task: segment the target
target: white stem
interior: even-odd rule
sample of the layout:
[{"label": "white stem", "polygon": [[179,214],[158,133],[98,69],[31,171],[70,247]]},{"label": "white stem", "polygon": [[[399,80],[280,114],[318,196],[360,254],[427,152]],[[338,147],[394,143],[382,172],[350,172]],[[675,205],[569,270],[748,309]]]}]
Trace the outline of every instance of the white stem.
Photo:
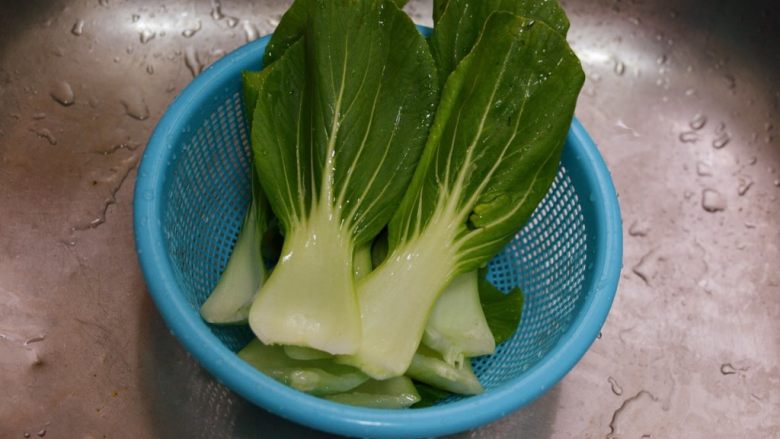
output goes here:
[{"label": "white stem", "polygon": [[420,342],[429,313],[438,296],[451,280],[456,260],[454,251],[450,244],[454,238],[454,229],[443,224],[432,224],[416,238],[393,251],[384,263],[358,283],[358,290],[363,336],[356,355],[341,359],[346,363],[359,367],[366,373],[376,379],[385,379],[403,374],[407,369]]},{"label": "white stem", "polygon": [[329,210],[320,207],[313,210],[306,222],[299,224],[288,234],[279,262],[258,295],[250,310],[249,323],[256,336],[265,344],[283,344],[309,347],[333,354],[351,354],[357,350],[361,338],[360,317],[355,292],[352,261],[353,257],[353,247],[349,231],[341,227],[337,218]]}]

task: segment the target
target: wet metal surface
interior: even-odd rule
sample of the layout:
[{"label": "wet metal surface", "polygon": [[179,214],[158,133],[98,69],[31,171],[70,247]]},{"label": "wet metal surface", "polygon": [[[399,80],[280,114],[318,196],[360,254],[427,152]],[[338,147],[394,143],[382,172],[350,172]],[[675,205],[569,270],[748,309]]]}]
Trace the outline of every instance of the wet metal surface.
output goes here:
[{"label": "wet metal surface", "polygon": [[[492,438],[565,438],[780,437],[780,65],[780,7],[772,2],[570,1],[564,3],[572,21],[569,38],[588,75],[576,112],[601,148],[619,191],[625,225],[625,265],[617,297],[602,336],[565,380],[532,405],[495,423],[457,437]],[[288,1],[165,2],[108,0],[0,2],[0,438],[172,438],[329,437],[279,419],[249,404],[211,379],[171,337],[146,293],[132,245],[131,204],[135,170],[150,132],[169,102],[202,68],[250,39],[272,31]],[[429,23],[430,3],[413,1],[407,8],[420,23]]]}]

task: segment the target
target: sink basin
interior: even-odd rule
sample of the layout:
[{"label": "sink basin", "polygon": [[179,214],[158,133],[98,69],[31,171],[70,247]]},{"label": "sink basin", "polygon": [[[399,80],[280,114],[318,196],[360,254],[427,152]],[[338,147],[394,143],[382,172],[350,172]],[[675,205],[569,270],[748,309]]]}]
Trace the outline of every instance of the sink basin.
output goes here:
[{"label": "sink basin", "polygon": [[[620,437],[739,437],[747,431],[756,437],[780,437],[780,397],[776,390],[780,377],[780,202],[780,61],[776,42],[780,40],[780,6],[775,2],[631,1],[563,1],[571,21],[570,42],[588,75],[575,113],[601,149],[619,193],[624,223],[624,268],[619,291],[601,336],[567,378],[534,403],[490,425],[456,437],[515,438]],[[146,293],[134,252],[131,219],[132,190],[139,158],[157,120],[179,91],[208,65],[236,47],[272,31],[290,1],[240,2],[65,1],[4,2],[0,13],[0,241],[0,437],[151,438],[329,437],[263,412],[210,378],[170,335]],[[430,1],[411,1],[406,9],[419,24],[430,25]]]}]

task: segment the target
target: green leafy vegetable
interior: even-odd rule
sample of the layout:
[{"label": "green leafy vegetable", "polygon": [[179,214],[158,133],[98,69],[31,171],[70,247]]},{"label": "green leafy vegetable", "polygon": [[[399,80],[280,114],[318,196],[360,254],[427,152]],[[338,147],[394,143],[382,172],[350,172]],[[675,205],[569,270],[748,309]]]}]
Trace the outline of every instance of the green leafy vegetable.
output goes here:
[{"label": "green leafy vegetable", "polygon": [[396,409],[408,407],[420,401],[420,396],[411,380],[406,377],[396,377],[384,381],[370,380],[348,392],[325,397],[332,401],[345,404],[376,408]]},{"label": "green leafy vegetable", "polygon": [[301,391],[315,395],[330,395],[349,391],[367,381],[368,377],[357,369],[335,363],[331,360],[324,359],[316,360],[298,360],[292,359],[286,355],[283,348],[279,346],[269,346],[262,344],[259,340],[255,339],[238,353],[239,357],[267,375],[283,383]]},{"label": "green leafy vegetable", "polygon": [[[326,4],[328,0],[295,0],[291,6],[286,12],[273,34],[271,40],[268,44],[264,56],[264,65],[269,65],[280,58],[287,49],[304,36],[314,11],[316,13],[318,8]],[[351,3],[356,9],[367,6],[374,7],[382,4],[383,0],[337,0],[345,7],[350,7]],[[394,3],[398,8],[402,8],[409,0],[387,0]],[[343,27],[339,31],[349,28]],[[364,5],[358,5],[362,1]],[[337,3],[334,0],[330,3]]]},{"label": "green leafy vegetable", "polygon": [[251,128],[255,108],[260,89],[265,78],[268,72],[267,70],[262,70],[257,72],[249,71],[242,72],[242,88],[244,100],[243,99],[246,118]]},{"label": "green leafy vegetable", "polygon": [[266,277],[266,272],[261,252],[261,240],[267,229],[269,216],[269,207],[261,188],[253,176],[252,181],[253,193],[251,202],[227,265],[211,295],[201,307],[200,312],[203,319],[212,324],[246,324],[248,318],[250,307],[256,294]]},{"label": "green leafy vegetable", "polygon": [[462,365],[467,357],[471,357],[489,354],[494,352],[496,343],[487,322],[480,301],[480,295],[478,289],[478,276],[476,270],[472,270],[456,277],[439,296],[428,318],[423,337],[424,344],[442,354],[444,360],[451,365]]},{"label": "green leafy vegetable", "polygon": [[[401,9],[406,0],[295,0],[275,31],[264,56],[264,70],[242,73],[245,113],[250,125],[253,165],[253,199],[232,255],[216,289],[200,311],[208,322],[248,323],[257,337],[238,356],[270,376],[297,389],[341,403],[381,408],[425,407],[454,394],[473,395],[483,390],[471,367],[470,357],[489,354],[517,330],[524,297],[517,287],[504,295],[478,269],[503,248],[540,202],[553,181],[584,74],[565,37],[569,22],[556,0],[433,0],[435,30],[427,43]],[[268,275],[264,260],[274,259],[279,260]]]},{"label": "green leafy vegetable", "polygon": [[505,11],[532,20],[539,20],[548,25],[564,36],[569,28],[569,22],[563,10],[556,0],[440,0],[434,2],[434,18],[436,25],[430,39],[431,50],[439,72],[439,78],[442,85],[460,62],[472,49],[477,41],[488,18],[496,11]]},{"label": "green leafy vegetable", "polygon": [[524,299],[523,294],[519,287],[514,288],[506,294],[497,289],[486,277],[484,271],[480,271],[479,278],[479,299],[486,317],[487,323],[494,338],[497,345],[512,337],[518,327],[521,318]]},{"label": "green leafy vegetable", "polygon": [[434,406],[440,401],[447,398],[452,395],[452,393],[420,382],[413,382],[421,398],[418,402],[413,405],[412,408],[422,408]]},{"label": "green leafy vegetable", "polygon": [[372,265],[372,269],[380,265],[382,261],[386,258],[388,251],[387,231],[385,227],[375,239],[372,245],[371,252]]},{"label": "green leafy vegetable", "polygon": [[353,275],[356,280],[361,278],[368,274],[373,269],[372,258],[372,244],[368,243],[355,249],[353,265]]},{"label": "green leafy vegetable", "polygon": [[448,363],[436,352],[423,346],[415,353],[406,374],[413,379],[453,393],[468,395],[473,395],[481,393],[483,389],[477,378],[472,371],[470,361],[464,361],[461,365],[457,366]]},{"label": "green leafy vegetable", "polygon": [[316,360],[333,359],[332,355],[325,352],[310,348],[290,345],[287,345],[282,347],[286,356],[294,360]]},{"label": "green leafy vegetable", "polygon": [[[423,338],[423,343],[441,354],[446,362],[452,365],[462,365],[466,357],[484,355],[494,352],[495,344],[480,303],[476,270],[457,276],[437,300],[429,316]],[[388,250],[387,234],[385,229],[375,240],[372,247],[372,262],[374,267],[379,266],[386,257]],[[362,278],[365,274],[359,275],[356,279]],[[363,269],[363,273],[370,272]]]},{"label": "green leafy vegetable", "polygon": [[[252,305],[248,323],[263,343],[307,346],[334,354],[353,354],[360,344],[361,325],[353,278],[353,256],[356,248],[370,244],[395,211],[422,152],[437,99],[435,70],[427,45],[410,19],[391,2],[356,0],[298,0],[282,21],[287,23],[305,20],[303,36],[286,48],[278,59],[273,59],[280,50],[266,52],[267,75],[260,85],[251,132],[256,168],[272,208],[281,225],[285,240],[280,260]],[[280,41],[286,40],[280,23]]]},{"label": "green leafy vegetable", "polygon": [[358,289],[363,335],[358,352],[346,360],[377,379],[401,375],[409,365],[420,341],[429,312],[440,293],[457,275],[478,268],[500,250],[527,219],[546,193],[556,174],[560,155],[584,77],[580,64],[563,37],[544,23],[504,13],[493,13],[478,43],[448,79],[425,150],[409,189],[388,227],[390,252],[384,263],[359,282]]},{"label": "green leafy vegetable", "polygon": [[433,21],[435,26],[437,26],[445,10],[449,0],[433,0]]}]

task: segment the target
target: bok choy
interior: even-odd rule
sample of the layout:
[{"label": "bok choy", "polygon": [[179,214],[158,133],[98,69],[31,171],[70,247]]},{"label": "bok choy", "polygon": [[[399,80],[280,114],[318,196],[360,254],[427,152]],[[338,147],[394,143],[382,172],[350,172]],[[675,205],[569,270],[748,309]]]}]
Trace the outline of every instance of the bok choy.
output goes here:
[{"label": "bok choy", "polygon": [[353,255],[359,247],[369,245],[394,212],[419,160],[437,99],[434,64],[426,43],[411,21],[394,3],[369,0],[299,0],[290,10],[309,5],[301,19],[305,24],[303,34],[272,62],[259,89],[251,132],[256,169],[272,208],[281,223],[285,241],[280,260],[258,294],[250,310],[249,324],[263,343],[307,346],[334,354],[352,354],[359,348],[362,331],[353,275]]},{"label": "bok choy", "polygon": [[446,82],[431,132],[413,180],[398,210],[389,224],[389,256],[379,267],[359,282],[358,293],[363,333],[358,352],[345,360],[377,379],[401,375],[406,371],[419,344],[431,307],[444,288],[459,274],[478,268],[499,251],[528,218],[547,191],[556,174],[561,151],[584,75],[578,60],[562,36],[544,23],[501,12],[490,15],[479,40],[470,54],[464,58]]},{"label": "bok choy", "polygon": [[[561,153],[585,74],[565,38],[570,23],[555,0],[434,0],[434,30],[427,41],[400,9],[406,0],[295,0],[281,21],[267,47],[261,72],[245,72],[242,81],[253,154],[253,199],[225,272],[201,313],[211,323],[248,323],[256,336],[238,355],[270,376],[297,389],[342,403],[385,408],[429,405],[451,393],[470,395],[483,391],[469,359],[495,352],[496,345],[512,337],[519,323],[524,298],[518,288],[503,294],[487,280],[485,266],[512,238],[546,194],[558,171]],[[283,242],[278,261],[269,273],[265,268],[259,239],[278,223]]]}]

